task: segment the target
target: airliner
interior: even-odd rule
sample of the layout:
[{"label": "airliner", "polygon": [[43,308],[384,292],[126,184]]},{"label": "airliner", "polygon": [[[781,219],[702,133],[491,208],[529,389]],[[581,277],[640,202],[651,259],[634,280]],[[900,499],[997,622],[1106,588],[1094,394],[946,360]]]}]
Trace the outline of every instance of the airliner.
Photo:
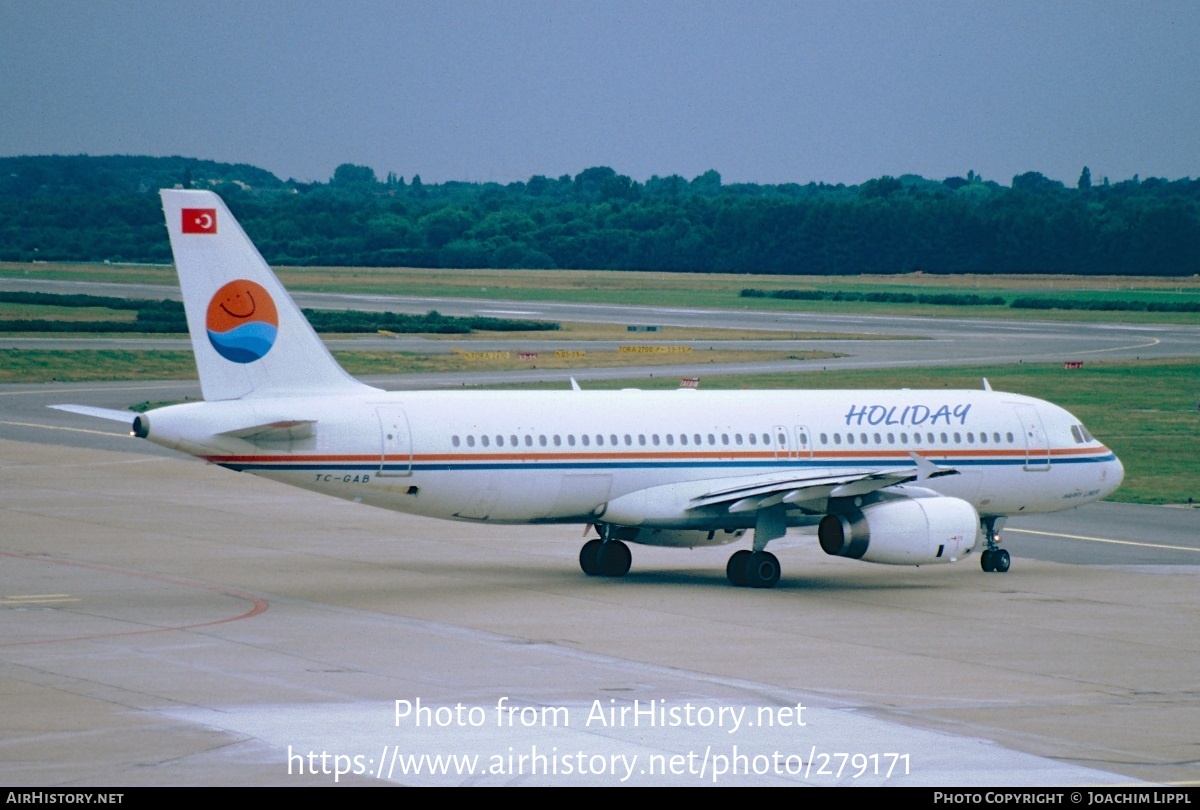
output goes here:
[{"label": "airliner", "polygon": [[[483,524],[573,524],[585,526],[579,566],[589,576],[620,577],[632,567],[629,543],[681,547],[742,543],[725,566],[728,579],[735,586],[769,588],[779,582],[781,564],[766,547],[792,528],[815,527],[820,546],[827,554],[877,563],[914,566],[954,562],[978,550],[984,572],[1008,572],[1011,555],[998,544],[1006,517],[1070,509],[1106,497],[1120,485],[1124,471],[1118,458],[1067,411],[1039,399],[991,390],[985,380],[981,390],[595,391],[384,391],[354,380],[338,365],[218,195],[204,190],[163,190],[161,194],[204,400],[157,408],[132,419],[131,434],[234,471],[250,473],[339,498],[418,515]],[[63,404],[65,410],[129,422],[127,412]]]}]

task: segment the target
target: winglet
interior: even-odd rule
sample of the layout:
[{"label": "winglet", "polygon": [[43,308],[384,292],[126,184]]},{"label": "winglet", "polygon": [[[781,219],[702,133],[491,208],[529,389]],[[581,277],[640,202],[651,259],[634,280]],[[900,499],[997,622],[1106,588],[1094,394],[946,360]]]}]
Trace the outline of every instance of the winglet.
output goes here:
[{"label": "winglet", "polygon": [[917,468],[917,482],[923,482],[929,478],[960,474],[957,470],[952,468],[941,467],[928,460],[920,456],[915,452],[910,452],[909,455],[914,462]]},{"label": "winglet", "polygon": [[985,376],[982,380],[983,391],[984,390],[989,392],[993,390],[987,378]]},{"label": "winglet", "polygon": [[571,388],[574,391],[580,391],[582,390],[575,378],[573,377],[570,378]]}]

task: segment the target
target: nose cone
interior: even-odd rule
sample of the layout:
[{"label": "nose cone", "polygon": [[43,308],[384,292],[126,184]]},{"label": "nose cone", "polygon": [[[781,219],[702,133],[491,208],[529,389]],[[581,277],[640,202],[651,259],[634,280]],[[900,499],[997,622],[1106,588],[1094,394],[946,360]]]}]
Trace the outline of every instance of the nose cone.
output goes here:
[{"label": "nose cone", "polygon": [[1124,469],[1122,464],[1118,458],[1114,454],[1111,460],[1107,462],[1102,466],[1101,473],[1101,497],[1106,497],[1111,494],[1119,487],[1123,480],[1124,474]]}]

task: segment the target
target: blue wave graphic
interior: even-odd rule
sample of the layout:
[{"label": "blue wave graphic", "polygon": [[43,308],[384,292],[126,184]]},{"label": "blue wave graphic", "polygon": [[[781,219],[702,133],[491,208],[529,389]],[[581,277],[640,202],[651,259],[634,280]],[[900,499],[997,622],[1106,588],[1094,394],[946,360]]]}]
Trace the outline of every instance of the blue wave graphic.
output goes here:
[{"label": "blue wave graphic", "polygon": [[261,359],[272,347],[276,339],[278,331],[277,327],[263,321],[254,321],[239,326],[224,333],[207,330],[210,342],[220,355],[233,362],[245,364]]}]

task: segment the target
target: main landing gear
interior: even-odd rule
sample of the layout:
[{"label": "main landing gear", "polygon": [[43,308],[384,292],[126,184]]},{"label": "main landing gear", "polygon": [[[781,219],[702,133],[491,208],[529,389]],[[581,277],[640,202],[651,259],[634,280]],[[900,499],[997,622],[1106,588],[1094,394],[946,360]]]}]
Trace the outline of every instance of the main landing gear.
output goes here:
[{"label": "main landing gear", "polygon": [[732,554],[727,564],[726,573],[731,584],[741,587],[768,588],[774,587],[780,579],[781,569],[778,559],[771,552],[742,549]]},{"label": "main landing gear", "polygon": [[604,540],[594,538],[583,545],[579,557],[580,565],[584,573],[590,576],[620,577],[628,573],[631,566],[632,556],[629,547],[618,539]]},{"label": "main landing gear", "polygon": [[984,572],[993,573],[1006,573],[1011,567],[1011,558],[1009,552],[999,547],[1000,537],[1000,530],[1004,521],[1004,517],[983,517],[982,522],[982,528],[986,541],[986,547],[981,556],[981,567]]}]

